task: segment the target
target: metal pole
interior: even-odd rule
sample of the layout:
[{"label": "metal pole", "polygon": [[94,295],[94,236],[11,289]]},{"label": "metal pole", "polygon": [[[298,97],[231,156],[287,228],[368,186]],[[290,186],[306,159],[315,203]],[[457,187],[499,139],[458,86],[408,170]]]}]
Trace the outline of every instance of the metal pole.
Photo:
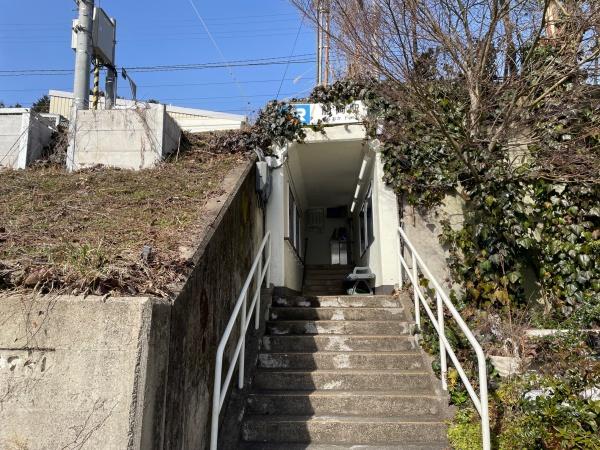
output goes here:
[{"label": "metal pole", "polygon": [[399,232],[397,234],[398,250],[398,254],[399,276],[399,290],[401,290],[404,288],[403,275],[403,267],[402,262],[403,258],[402,249],[402,239]]},{"label": "metal pole", "polygon": [[441,374],[442,388],[447,391],[447,368],[446,349],[444,344],[445,332],[444,317],[443,308],[443,304],[441,296],[436,289],[437,311],[437,317],[439,329],[440,330],[439,337],[440,364],[441,368]]},{"label": "metal pole", "polygon": [[89,109],[89,94],[90,74],[89,69],[91,61],[92,28],[93,20],[94,0],[79,0],[79,8],[78,23],[75,30],[77,39],[75,62],[74,85],[74,95],[73,110]]},{"label": "metal pole", "polygon": [[255,330],[258,330],[260,327],[260,315],[261,301],[262,267],[262,258],[263,254],[261,250],[260,260],[258,266],[257,278],[256,283],[257,283],[256,290],[256,295],[257,297],[255,309]]},{"label": "metal pole", "polygon": [[239,357],[238,388],[243,390],[244,382],[244,375],[245,369],[244,365],[245,359],[245,337],[247,314],[247,305],[248,291],[246,290],[244,297],[243,303],[241,308],[240,331],[241,347]]},{"label": "metal pole", "polygon": [[270,288],[271,278],[271,261],[272,251],[271,240],[271,236],[269,233],[268,244],[268,250],[267,257],[268,265],[266,277],[266,285],[267,289]]},{"label": "metal pole", "polygon": [[326,87],[329,83],[330,61],[330,41],[331,43],[330,34],[330,20],[331,22],[330,5],[329,0],[325,0],[327,3],[325,7],[325,31],[325,52],[324,59],[325,57],[324,71],[325,69],[324,78],[324,84]]},{"label": "metal pole", "polygon": [[94,68],[93,91],[93,102],[92,106],[94,110],[98,110],[98,105],[100,90],[99,92],[100,74],[100,63],[99,59],[95,58],[94,61]]},{"label": "metal pole", "polygon": [[105,83],[105,109],[112,109],[115,103],[115,94],[117,90],[116,88],[117,76],[116,71],[114,67],[108,67]]},{"label": "metal pole", "polygon": [[316,0],[317,27],[317,71],[316,84],[321,86],[322,82],[322,46],[323,48],[322,39],[322,19],[321,0]]},{"label": "metal pole", "polygon": [[215,368],[215,375],[213,393],[212,411],[211,434],[210,450],[217,450],[218,436],[218,429],[220,410],[220,401],[222,369],[222,355],[218,353]]},{"label": "metal pole", "polygon": [[418,284],[418,274],[416,257],[414,251],[412,253],[412,265],[413,277],[412,281],[414,294],[414,299],[415,319],[416,325],[419,332],[421,327],[420,320],[420,309],[419,305]]}]

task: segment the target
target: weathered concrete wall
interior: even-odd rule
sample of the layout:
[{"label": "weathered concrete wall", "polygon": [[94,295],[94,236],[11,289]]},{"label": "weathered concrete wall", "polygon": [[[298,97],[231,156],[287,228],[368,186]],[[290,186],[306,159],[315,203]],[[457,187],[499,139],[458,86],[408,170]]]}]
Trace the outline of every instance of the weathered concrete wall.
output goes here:
[{"label": "weathered concrete wall", "polygon": [[[448,220],[451,226],[458,229],[463,225],[463,210],[464,204],[460,196],[445,196],[442,206],[430,211],[420,211],[408,205],[403,206],[403,228],[412,243],[433,274],[444,288],[449,292],[453,285],[451,279],[448,264],[449,253],[440,243],[439,236],[442,231],[441,221]],[[404,256],[410,266],[410,253],[405,249]]]},{"label": "weathered concrete wall", "polygon": [[[263,236],[263,218],[255,191],[255,180],[254,165],[250,165],[244,174],[232,174],[226,182],[237,186],[235,195],[225,200],[214,199],[208,209],[218,210],[223,205],[222,211],[205,237],[194,258],[196,265],[191,275],[173,305],[171,323],[170,359],[166,408],[166,423],[164,448],[201,450],[207,447],[210,438],[211,396],[214,380],[214,364],[216,349]],[[229,361],[233,348],[231,344],[226,352],[225,361]],[[236,343],[237,326],[229,342]]]},{"label": "weathered concrete wall", "polygon": [[157,448],[161,440],[160,435],[168,353],[169,304],[149,298],[114,298],[54,296],[14,296],[0,299],[0,449],[22,449],[80,448],[93,449]]},{"label": "weathered concrete wall", "polygon": [[33,112],[26,108],[0,108],[0,167],[6,167],[16,169],[23,169],[40,157],[45,146],[49,144],[52,134],[57,128],[52,118],[47,118]]},{"label": "weathered concrete wall", "polygon": [[76,170],[100,164],[110,166],[136,170],[153,167],[167,155],[178,149],[179,137],[181,132],[175,121],[167,115],[164,105],[149,104],[147,108],[140,106],[133,109],[113,110],[85,110],[77,112],[77,125],[73,139],[70,144],[67,164],[70,170]]},{"label": "weathered concrete wall", "polygon": [[[233,169],[222,184],[224,194],[211,200],[203,212],[203,222],[207,227],[193,257],[194,269],[173,302],[142,297],[122,298],[26,296],[0,298],[0,449],[86,448],[93,449],[204,449],[209,441],[210,409],[216,348],[263,237],[263,217],[255,190],[254,162]],[[238,331],[236,327],[224,359],[230,361]]]}]

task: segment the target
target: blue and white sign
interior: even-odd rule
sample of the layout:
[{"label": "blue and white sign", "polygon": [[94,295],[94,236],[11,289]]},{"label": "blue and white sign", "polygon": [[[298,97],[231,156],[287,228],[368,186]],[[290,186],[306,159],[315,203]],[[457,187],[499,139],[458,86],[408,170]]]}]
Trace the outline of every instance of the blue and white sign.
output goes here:
[{"label": "blue and white sign", "polygon": [[311,105],[309,104],[296,104],[295,106],[294,104],[296,114],[297,114],[300,120],[300,121],[303,125],[307,125],[311,123]]},{"label": "blue and white sign", "polygon": [[303,125],[317,125],[319,122],[330,125],[337,124],[344,124],[361,123],[366,116],[366,109],[362,103],[358,101],[349,105],[345,108],[339,111],[333,106],[326,111],[321,104],[294,104],[295,112]]}]

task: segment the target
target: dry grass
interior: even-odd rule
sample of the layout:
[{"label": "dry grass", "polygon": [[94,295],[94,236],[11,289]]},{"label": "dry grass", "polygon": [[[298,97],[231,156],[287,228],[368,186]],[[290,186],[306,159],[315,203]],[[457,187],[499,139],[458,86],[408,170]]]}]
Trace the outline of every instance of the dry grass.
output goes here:
[{"label": "dry grass", "polygon": [[189,254],[181,249],[192,245],[203,225],[203,208],[210,197],[222,194],[221,183],[224,177],[234,166],[243,162],[246,157],[239,155],[212,155],[197,147],[179,156],[177,161],[166,162],[154,169],[135,172],[123,170],[102,168],[67,174],[64,169],[56,166],[37,167],[24,171],[0,171],[0,292],[30,290],[45,292],[108,294],[148,294],[169,297],[176,282],[183,280],[189,271]]}]

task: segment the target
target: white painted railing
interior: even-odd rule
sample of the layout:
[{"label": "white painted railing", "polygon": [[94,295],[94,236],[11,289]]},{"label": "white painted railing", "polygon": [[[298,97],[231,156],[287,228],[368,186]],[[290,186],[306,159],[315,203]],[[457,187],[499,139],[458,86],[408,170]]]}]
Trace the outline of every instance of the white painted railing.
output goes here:
[{"label": "white painted railing", "polygon": [[[241,390],[244,385],[244,365],[246,333],[254,312],[255,324],[255,329],[259,330],[260,322],[260,299],[261,287],[266,275],[266,286],[270,284],[271,243],[270,232],[267,232],[261,244],[248,275],[242,288],[231,316],[217,349],[215,369],[212,409],[211,438],[210,449],[216,450],[218,441],[219,417],[234,370],[238,366],[238,386]],[[223,359],[225,349],[232,331],[239,318],[240,333],[224,382],[222,378]],[[249,290],[253,279],[256,280],[254,293],[249,310],[247,306]],[[267,254],[263,268],[263,257],[266,249]]]},{"label": "white painted railing", "polygon": [[[400,261],[399,272],[400,288],[403,288],[404,270],[413,287],[415,318],[416,325],[420,329],[421,324],[420,315],[420,305],[422,305],[433,325],[439,337],[441,376],[443,389],[447,391],[447,364],[446,355],[450,357],[481,418],[481,423],[483,450],[491,450],[490,436],[488,402],[486,358],[480,345],[446,294],[419,255],[403,230],[399,227],[398,238]],[[479,381],[479,396],[477,395],[462,366],[446,338],[444,320],[444,307],[448,310],[468,340],[477,357]],[[437,318],[432,311],[426,298],[419,286],[419,272],[428,280],[428,286],[432,286],[436,297]],[[403,257],[402,244],[409,250],[411,258],[411,268]]]}]

